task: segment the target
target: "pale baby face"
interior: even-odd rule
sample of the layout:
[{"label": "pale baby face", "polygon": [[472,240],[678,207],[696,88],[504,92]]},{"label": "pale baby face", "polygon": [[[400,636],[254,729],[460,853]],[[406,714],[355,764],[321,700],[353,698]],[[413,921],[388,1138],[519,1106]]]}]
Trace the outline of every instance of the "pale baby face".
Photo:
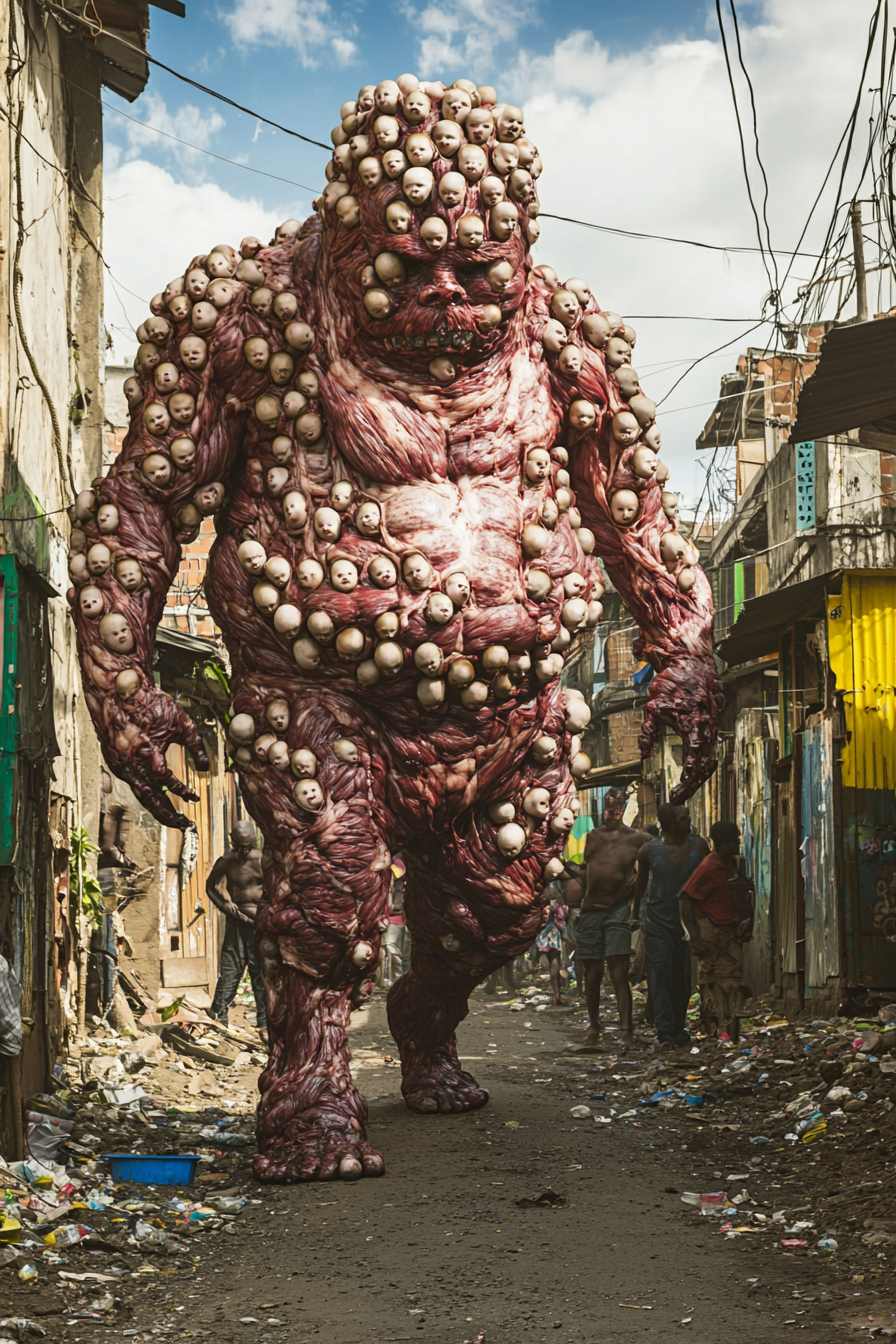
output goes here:
[{"label": "pale baby face", "polygon": [[133,633],[125,617],[121,613],[112,612],[102,618],[100,625],[100,634],[103,642],[110,651],[117,654],[126,654],[133,651],[135,644]]}]

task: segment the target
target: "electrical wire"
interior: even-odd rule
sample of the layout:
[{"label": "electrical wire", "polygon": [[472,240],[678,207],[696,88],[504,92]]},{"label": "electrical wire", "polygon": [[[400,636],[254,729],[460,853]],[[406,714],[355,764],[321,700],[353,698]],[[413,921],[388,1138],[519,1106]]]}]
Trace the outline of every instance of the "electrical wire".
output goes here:
[{"label": "electrical wire", "polygon": [[754,331],[767,324],[772,319],[762,318],[733,339],[710,351],[693,361],[672,385],[664,395],[656,404],[658,408],[667,400],[671,394],[680,384],[699,364],[744,339]]},{"label": "electrical wire", "polygon": [[290,179],[286,179],[217,154],[209,150],[194,144],[148,123],[133,117],[112,105],[103,99],[97,99],[107,110],[170,140],[224,163],[267,178],[298,187],[315,195],[316,189]]},{"label": "electrical wire", "polygon": [[[623,229],[611,226],[603,225],[542,211],[539,215],[539,219],[553,219],[604,233],[640,240],[660,241],[724,253],[760,255],[763,250],[755,247],[735,245],[719,245],[691,239]],[[788,250],[779,250],[782,256],[801,256],[817,262],[820,254],[799,252],[792,253]]]},{"label": "electrical wire", "polygon": [[52,12],[64,29],[65,23],[73,23],[88,30],[95,39],[101,36],[113,41],[186,84],[283,133],[331,153],[333,148],[273,121],[250,109],[221,93],[192,79],[152,56],[143,48],[127,41],[116,32],[98,26],[87,19],[61,7],[52,0],[37,0],[40,7]]},{"label": "electrical wire", "polygon": [[759,216],[754,199],[747,159],[746,148],[740,111],[733,76],[720,0],[715,0],[715,5],[728,81],[732,99],[737,127],[741,158],[749,205],[755,221],[760,253],[769,284],[773,301],[777,301],[777,291],[772,278],[772,272],[766,254]]},{"label": "electrical wire", "polygon": [[763,186],[762,216],[764,225],[766,246],[774,273],[774,294],[779,295],[778,274],[776,256],[772,247],[768,215],[769,193],[769,183],[760,150],[757,109],[754,88],[744,60],[738,19],[734,0],[729,1],[736,41],[738,60],[748,88],[750,98],[756,161],[762,177]]}]

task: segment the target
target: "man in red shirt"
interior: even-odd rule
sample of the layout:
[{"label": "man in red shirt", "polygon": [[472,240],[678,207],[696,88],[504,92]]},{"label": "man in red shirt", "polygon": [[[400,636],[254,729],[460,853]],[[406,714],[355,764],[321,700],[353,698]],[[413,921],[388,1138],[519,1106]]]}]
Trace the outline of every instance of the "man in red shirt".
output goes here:
[{"label": "man in red shirt", "polygon": [[691,940],[691,950],[699,959],[698,979],[701,997],[701,1014],[706,1034],[716,1034],[723,1029],[736,1044],[740,1034],[740,1015],[752,989],[743,983],[743,944],[751,937],[753,884],[741,874],[739,862],[740,832],[734,821],[718,821],[709,829],[713,849],[683,885],[680,896],[682,918]]}]

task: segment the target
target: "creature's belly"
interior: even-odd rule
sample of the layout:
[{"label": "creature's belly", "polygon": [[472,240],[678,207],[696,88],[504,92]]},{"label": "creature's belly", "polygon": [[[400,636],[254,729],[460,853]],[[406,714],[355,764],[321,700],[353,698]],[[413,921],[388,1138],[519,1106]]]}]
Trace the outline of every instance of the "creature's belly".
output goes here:
[{"label": "creature's belly", "polygon": [[384,522],[384,536],[393,541],[397,552],[419,551],[444,578],[456,570],[464,573],[470,582],[474,604],[481,608],[503,605],[522,599],[520,534],[522,525],[522,504],[517,490],[490,478],[462,478],[458,483],[419,484],[385,490],[380,500]]}]

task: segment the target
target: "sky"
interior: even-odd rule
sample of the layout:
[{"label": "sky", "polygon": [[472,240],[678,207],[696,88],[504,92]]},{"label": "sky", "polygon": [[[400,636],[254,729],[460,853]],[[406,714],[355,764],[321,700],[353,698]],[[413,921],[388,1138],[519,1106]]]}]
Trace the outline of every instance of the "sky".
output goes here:
[{"label": "sky", "polygon": [[[693,446],[739,353],[773,339],[769,325],[753,330],[771,285],[758,252],[719,251],[609,233],[545,217],[552,214],[600,226],[742,248],[757,246],[714,4],[691,0],[629,0],[623,8],[606,0],[378,0],[186,0],[186,20],[151,8],[150,54],[176,71],[311,139],[328,142],[342,102],[355,97],[359,86],[406,72],[451,83],[458,76],[496,85],[500,98],[519,104],[546,166],[539,182],[543,228],[534,256],[565,277],[584,276],[603,307],[620,312],[638,331],[634,363],[648,392],[657,402],[672,486],[693,503],[701,496],[708,459]],[[105,309],[114,362],[129,362],[136,347],[132,331],[148,313],[147,302],[197,254],[250,233],[266,239],[282,219],[306,216],[324,184],[325,151],[290,137],[153,67],[146,91],[133,105],[104,90],[106,147],[104,253],[110,270]],[[812,258],[784,255],[795,247],[858,93],[872,0],[737,0],[744,61],[755,91],[760,152],[769,182],[768,219],[788,302],[814,269]],[[837,201],[829,184],[800,251],[817,252]],[[859,163],[849,168],[841,199],[849,199],[860,183]],[[739,69],[734,83],[742,110],[749,118],[748,88]],[[870,96],[865,92],[857,150],[864,152]],[[762,191],[747,122],[748,160],[755,187]],[[872,311],[895,301],[872,285]],[[729,39],[733,40],[729,2],[723,0]],[[709,355],[674,386],[692,362]]]}]

